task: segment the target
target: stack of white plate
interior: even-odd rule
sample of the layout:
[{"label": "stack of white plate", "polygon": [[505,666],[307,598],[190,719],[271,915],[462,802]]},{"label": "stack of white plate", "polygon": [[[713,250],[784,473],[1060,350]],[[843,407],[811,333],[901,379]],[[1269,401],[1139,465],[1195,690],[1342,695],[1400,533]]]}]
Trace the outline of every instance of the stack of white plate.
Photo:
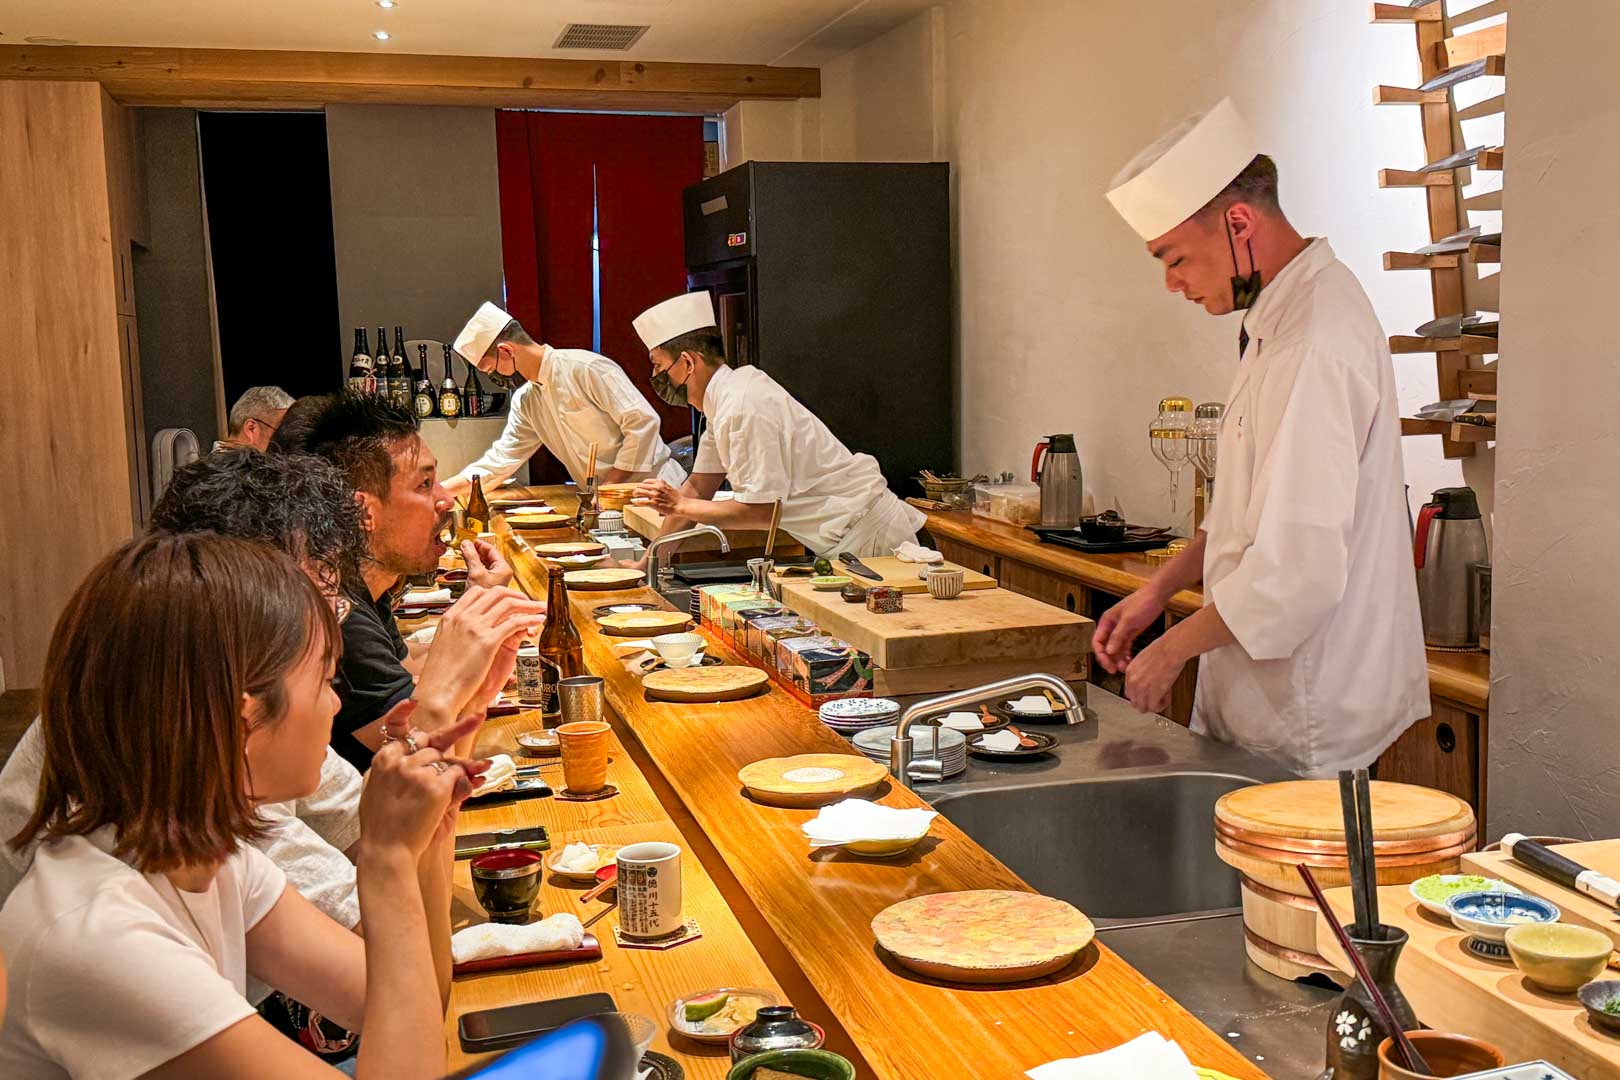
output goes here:
[{"label": "stack of white plate", "polygon": [[[925,759],[931,756],[934,746],[934,731],[938,732],[938,755],[943,771],[942,779],[951,777],[965,771],[967,763],[967,739],[962,733],[954,730],[914,724],[909,733],[912,740],[914,761]],[[898,728],[894,725],[887,725],[866,730],[854,735],[853,742],[857,749],[870,758],[885,763],[889,762],[889,743]]]},{"label": "stack of white plate", "polygon": [[895,724],[899,717],[900,707],[895,700],[884,698],[843,698],[826,702],[819,708],[819,716],[823,723],[842,734],[850,735],[878,726]]}]

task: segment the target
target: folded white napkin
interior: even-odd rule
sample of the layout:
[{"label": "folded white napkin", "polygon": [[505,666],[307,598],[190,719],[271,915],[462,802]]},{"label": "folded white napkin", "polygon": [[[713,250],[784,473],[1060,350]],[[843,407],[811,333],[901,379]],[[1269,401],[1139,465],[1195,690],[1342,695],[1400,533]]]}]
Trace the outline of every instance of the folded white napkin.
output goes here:
[{"label": "folded white napkin", "polygon": [[424,647],[430,646],[436,636],[438,625],[424,626],[408,635],[404,639],[408,647]]},{"label": "folded white napkin", "polygon": [[451,938],[453,961],[458,964],[474,960],[528,953],[567,951],[580,948],[584,938],[584,928],[576,915],[564,912],[552,915],[539,922],[523,925],[484,923],[469,926],[453,934]]},{"label": "folded white napkin", "polygon": [[911,541],[906,541],[893,549],[894,556],[903,562],[933,564],[944,563],[944,555],[936,550],[922,546]]},{"label": "folded white napkin", "polygon": [[918,808],[892,808],[861,799],[847,799],[822,808],[816,817],[803,823],[801,828],[813,848],[838,845],[857,840],[894,840],[916,838],[926,834],[937,812]]},{"label": "folded white napkin", "polygon": [[479,785],[473,793],[474,797],[501,790],[514,784],[517,767],[512,757],[506,754],[496,754],[490,760],[490,764]]},{"label": "folded white napkin", "polygon": [[978,741],[979,747],[997,751],[1008,751],[1018,749],[1021,744],[1019,737],[1009,730],[1001,730],[981,737]]},{"label": "folded white napkin", "polygon": [[452,599],[450,589],[447,587],[433,590],[413,589],[406,592],[401,601],[405,606],[422,606],[444,604],[449,604]]},{"label": "folded white napkin", "polygon": [[946,714],[939,718],[940,725],[950,729],[966,732],[975,732],[982,731],[984,727],[981,717],[973,712],[963,711],[957,711]]},{"label": "folded white napkin", "polygon": [[1024,1075],[1032,1080],[1117,1080],[1122,1077],[1129,1077],[1133,1080],[1196,1080],[1197,1074],[1180,1047],[1157,1032],[1150,1032],[1107,1051],[1082,1057],[1056,1060],[1027,1070]]},{"label": "folded white napkin", "polygon": [[569,842],[554,861],[553,865],[558,869],[579,873],[593,873],[598,869],[599,859],[595,846],[581,842]]},{"label": "folded white napkin", "polygon": [[650,651],[655,648],[650,638],[623,639],[611,639],[612,646],[616,654],[622,657],[645,651]]},{"label": "folded white napkin", "polygon": [[1027,695],[1009,702],[1010,707],[1016,711],[1029,714],[1049,715],[1053,712],[1050,702],[1044,696],[1036,695]]}]

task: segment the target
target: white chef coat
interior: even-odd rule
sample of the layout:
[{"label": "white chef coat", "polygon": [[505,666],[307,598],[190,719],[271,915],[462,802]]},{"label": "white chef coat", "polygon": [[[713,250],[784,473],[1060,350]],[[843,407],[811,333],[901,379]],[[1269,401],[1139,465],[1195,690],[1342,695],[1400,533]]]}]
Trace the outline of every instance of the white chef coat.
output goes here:
[{"label": "white chef coat", "polygon": [[1364,291],[1324,238],[1316,238],[1267,285],[1243,324],[1250,340],[1232,386],[1220,433],[1215,498],[1205,521],[1204,590],[1238,640],[1201,656],[1193,728],[1277,759],[1305,777],[1331,777],[1340,769],[1369,766],[1410,724],[1430,714],[1427,672],[1405,500],[1396,391],[1387,340]]},{"label": "white chef coat", "polygon": [[719,367],[705,390],[703,408],[708,424],[697,451],[693,473],[725,473],[739,502],[758,504],[783,500],[780,527],[817,555],[830,555],[848,551],[858,556],[887,555],[901,543],[913,539],[927,517],[896,497],[888,488],[874,457],[850,452],[827,428],[825,424],[757,366]]},{"label": "white chef coat", "polygon": [[687,476],[660,437],[660,419],[620,366],[605,356],[587,350],[554,348],[544,344],[537,380],[519,387],[512,397],[510,411],[502,435],[479,460],[466,467],[459,476],[467,480],[479,474],[487,488],[510,477],[542,444],[562,462],[577,485],[586,483],[590,443],[598,444],[598,472],[614,467],[631,474],[631,481],[655,475],[679,488]]}]

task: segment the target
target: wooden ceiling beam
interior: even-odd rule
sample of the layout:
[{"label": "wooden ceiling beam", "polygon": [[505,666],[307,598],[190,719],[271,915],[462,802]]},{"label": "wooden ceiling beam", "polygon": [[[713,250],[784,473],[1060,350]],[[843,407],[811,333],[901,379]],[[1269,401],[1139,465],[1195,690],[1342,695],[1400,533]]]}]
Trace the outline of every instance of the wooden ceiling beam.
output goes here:
[{"label": "wooden ceiling beam", "polygon": [[0,46],[0,78],[100,82],[118,102],[128,105],[207,105],[211,107],[262,107],[267,104],[313,108],[332,103],[350,103],[705,111],[725,109],[743,99],[785,100],[820,96],[819,69],[755,65],[391,54],[162,48]]}]

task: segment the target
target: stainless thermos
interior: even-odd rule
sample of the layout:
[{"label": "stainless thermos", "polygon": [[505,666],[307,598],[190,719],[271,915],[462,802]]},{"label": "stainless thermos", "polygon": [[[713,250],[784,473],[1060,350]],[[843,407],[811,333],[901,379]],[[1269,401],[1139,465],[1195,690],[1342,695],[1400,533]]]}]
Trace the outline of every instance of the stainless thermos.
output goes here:
[{"label": "stainless thermos", "polygon": [[1041,526],[1072,527],[1078,524],[1083,512],[1083,481],[1081,464],[1072,434],[1054,434],[1036,444],[1032,461],[1031,481],[1039,485],[1040,497],[1040,522]]},{"label": "stainless thermos", "polygon": [[1478,646],[1477,614],[1470,618],[1475,581],[1471,580],[1471,567],[1489,560],[1485,532],[1475,492],[1467,486],[1436,490],[1430,502],[1422,507],[1415,527],[1414,556],[1425,644],[1448,648],[1472,648]]}]

